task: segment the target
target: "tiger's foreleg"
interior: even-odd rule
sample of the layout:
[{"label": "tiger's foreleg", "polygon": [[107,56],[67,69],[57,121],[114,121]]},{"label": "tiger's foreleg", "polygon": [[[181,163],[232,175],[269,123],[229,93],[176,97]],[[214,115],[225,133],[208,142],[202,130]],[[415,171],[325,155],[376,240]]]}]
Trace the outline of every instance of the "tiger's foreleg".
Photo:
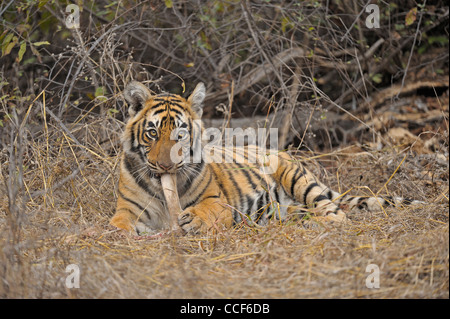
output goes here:
[{"label": "tiger's foreleg", "polygon": [[115,214],[111,219],[110,222],[111,225],[124,230],[133,232],[135,231],[135,227],[137,220],[136,216],[132,212],[133,207],[128,207],[130,206],[128,202],[119,197],[117,202],[117,206]]},{"label": "tiger's foreleg", "polygon": [[216,227],[220,229],[223,228],[229,228],[233,225],[233,220],[231,208],[227,204],[225,197],[221,194],[217,188],[217,192],[211,192],[203,196],[196,205],[188,207],[179,214],[178,222],[180,227],[187,233],[206,233]]},{"label": "tiger's foreleg", "polygon": [[[123,230],[130,232],[135,235],[150,233],[160,228],[161,227],[151,227],[149,224],[152,218],[151,213],[147,208],[138,203],[127,198],[119,189],[119,196],[117,202],[116,211],[110,222],[111,225]],[[151,203],[148,203],[147,206],[152,207]]]}]

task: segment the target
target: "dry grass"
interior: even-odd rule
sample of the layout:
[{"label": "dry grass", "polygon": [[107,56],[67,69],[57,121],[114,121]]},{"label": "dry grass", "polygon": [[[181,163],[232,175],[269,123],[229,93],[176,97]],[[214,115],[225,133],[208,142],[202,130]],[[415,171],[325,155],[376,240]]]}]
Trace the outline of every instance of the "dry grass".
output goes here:
[{"label": "dry grass", "polygon": [[[47,189],[47,193],[27,199],[27,190],[23,196],[26,203],[20,227],[12,227],[15,217],[8,213],[8,200],[1,180],[0,251],[0,296],[6,298],[291,298],[449,298],[449,265],[448,182],[427,180],[416,166],[417,157],[408,156],[386,188],[395,195],[412,195],[428,203],[420,207],[409,207],[371,214],[351,212],[352,224],[337,227],[329,225],[305,228],[296,223],[274,224],[258,229],[242,225],[223,233],[200,236],[145,238],[129,238],[107,225],[114,209],[118,159],[113,150],[117,133],[110,134],[109,143],[96,143],[95,133],[101,127],[112,130],[119,124],[110,118],[80,128],[78,137],[88,149],[87,153],[78,147],[59,130],[44,132],[40,141],[26,145],[24,183],[26,190]],[[354,193],[368,191],[362,185],[369,185],[375,192],[382,187],[401,162],[404,155],[391,152],[370,152],[365,156],[339,157],[340,169],[329,168],[322,178],[335,187],[345,191],[349,185],[356,188]],[[80,289],[67,289],[65,267],[70,264],[77,264],[80,268]],[[380,289],[366,289],[366,268],[371,263],[380,267]],[[56,184],[80,167],[82,171],[62,185]],[[7,168],[7,158],[3,162]],[[448,172],[448,166],[442,169]]]}]

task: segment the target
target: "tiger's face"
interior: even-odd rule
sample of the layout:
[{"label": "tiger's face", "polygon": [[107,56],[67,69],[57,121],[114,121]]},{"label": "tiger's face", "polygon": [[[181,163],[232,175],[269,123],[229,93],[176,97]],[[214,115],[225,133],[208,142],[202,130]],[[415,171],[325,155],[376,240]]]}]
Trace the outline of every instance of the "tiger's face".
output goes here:
[{"label": "tiger's face", "polygon": [[123,139],[124,151],[139,159],[153,174],[175,173],[184,166],[186,157],[189,156],[189,151],[192,147],[196,133],[200,129],[195,121],[201,117],[202,111],[202,105],[205,95],[205,88],[203,83],[199,83],[189,98],[185,99],[179,95],[167,94],[152,95],[150,91],[142,84],[138,82],[132,82],[124,89],[124,95],[130,106],[129,111],[130,117],[126,126]]}]

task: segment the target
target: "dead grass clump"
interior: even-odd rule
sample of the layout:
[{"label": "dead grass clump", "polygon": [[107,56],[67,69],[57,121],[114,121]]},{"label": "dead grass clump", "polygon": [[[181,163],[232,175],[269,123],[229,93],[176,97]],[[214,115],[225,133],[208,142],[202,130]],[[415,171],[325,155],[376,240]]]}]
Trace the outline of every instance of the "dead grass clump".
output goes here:
[{"label": "dead grass clump", "polygon": [[[35,199],[36,205],[27,206],[28,223],[23,227],[19,242],[13,243],[9,240],[5,213],[1,217],[1,275],[4,279],[0,287],[1,297],[64,298],[327,298],[448,298],[448,235],[448,202],[430,199],[427,205],[415,208],[391,209],[374,214],[353,212],[352,224],[336,227],[325,225],[306,229],[296,223],[281,225],[274,223],[264,228],[253,228],[243,225],[224,232],[207,236],[163,237],[150,239],[125,237],[107,225],[108,219],[114,208],[114,178],[110,179],[105,190],[100,186],[105,183],[100,178],[102,174],[85,170],[85,177],[79,176],[69,183],[78,186],[75,195],[71,185],[55,190],[54,207],[43,204],[43,197]],[[77,264],[80,269],[80,288],[67,289],[64,282],[69,274],[65,271],[68,264]],[[380,289],[368,289],[365,284],[368,274],[365,269],[371,263],[380,268]],[[88,183],[95,187],[100,194],[93,193]],[[72,205],[74,196],[79,205]]]}]

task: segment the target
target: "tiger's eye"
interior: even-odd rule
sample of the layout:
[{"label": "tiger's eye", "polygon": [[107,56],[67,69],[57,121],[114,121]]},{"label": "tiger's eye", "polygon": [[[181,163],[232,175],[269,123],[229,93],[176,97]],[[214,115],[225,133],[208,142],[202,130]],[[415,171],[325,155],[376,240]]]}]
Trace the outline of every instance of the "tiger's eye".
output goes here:
[{"label": "tiger's eye", "polygon": [[182,129],[178,131],[178,140],[182,140],[188,137],[188,133],[187,130],[183,129]]},{"label": "tiger's eye", "polygon": [[152,138],[155,138],[157,135],[157,131],[155,129],[151,129],[147,131],[147,135]]}]

